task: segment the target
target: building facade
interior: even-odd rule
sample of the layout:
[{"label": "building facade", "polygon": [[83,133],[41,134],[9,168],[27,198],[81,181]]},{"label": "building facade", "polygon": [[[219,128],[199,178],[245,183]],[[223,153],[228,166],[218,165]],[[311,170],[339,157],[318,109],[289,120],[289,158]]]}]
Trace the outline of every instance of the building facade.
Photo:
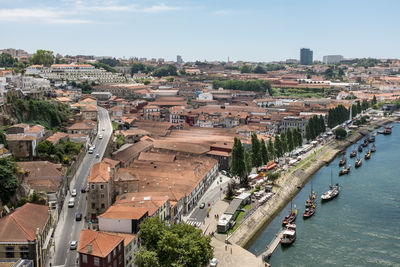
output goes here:
[{"label": "building facade", "polygon": [[301,48],[300,51],[300,64],[303,65],[311,65],[313,62],[313,51],[308,48]]}]

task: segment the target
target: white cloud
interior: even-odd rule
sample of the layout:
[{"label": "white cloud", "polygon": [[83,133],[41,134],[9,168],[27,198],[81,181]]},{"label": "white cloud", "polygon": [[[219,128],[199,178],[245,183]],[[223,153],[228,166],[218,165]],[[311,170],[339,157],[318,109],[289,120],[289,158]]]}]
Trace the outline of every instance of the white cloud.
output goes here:
[{"label": "white cloud", "polygon": [[0,21],[18,22],[33,21],[46,23],[53,24],[51,23],[64,24],[91,23],[89,20],[74,19],[67,17],[70,15],[69,12],[59,11],[57,9],[49,8],[45,9],[33,8],[17,8],[13,9],[0,9]]},{"label": "white cloud", "polygon": [[228,15],[233,13],[232,10],[216,10],[218,11],[214,11],[213,14],[218,15]]},{"label": "white cloud", "polygon": [[154,5],[148,8],[142,8],[140,11],[148,13],[156,13],[168,11],[180,10],[183,8],[179,7],[168,6],[162,3],[158,5]]}]

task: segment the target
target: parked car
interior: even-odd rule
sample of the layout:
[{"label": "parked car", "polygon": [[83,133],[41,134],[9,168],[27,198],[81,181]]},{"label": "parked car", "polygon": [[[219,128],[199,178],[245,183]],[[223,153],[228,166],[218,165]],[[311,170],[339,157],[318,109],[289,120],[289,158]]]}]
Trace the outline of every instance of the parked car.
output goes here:
[{"label": "parked car", "polygon": [[203,202],[202,202],[199,207],[201,209],[203,209],[205,207],[205,203]]},{"label": "parked car", "polygon": [[72,197],[69,199],[68,206],[70,208],[74,207],[74,197]]},{"label": "parked car", "polygon": [[210,266],[214,267],[217,266],[218,262],[219,261],[215,258],[213,258],[210,262]]},{"label": "parked car", "polygon": [[227,174],[228,173],[224,170],[222,170],[221,173],[226,176]]},{"label": "parked car", "polygon": [[105,128],[102,128],[102,131],[105,131]]},{"label": "parked car", "polygon": [[76,221],[81,221],[82,219],[82,213],[77,213],[76,216]]},{"label": "parked car", "polygon": [[70,249],[72,250],[76,250],[77,248],[78,241],[76,240],[72,240],[70,243]]},{"label": "parked car", "polygon": [[96,154],[96,158],[99,158],[100,157],[99,154]]},{"label": "parked car", "polygon": [[71,196],[74,197],[76,197],[77,193],[76,189],[73,189],[71,192]]},{"label": "parked car", "polygon": [[81,193],[86,193],[86,186],[84,185],[81,189]]},{"label": "parked car", "polygon": [[99,139],[102,139],[103,137],[103,135],[101,133],[99,136]]}]

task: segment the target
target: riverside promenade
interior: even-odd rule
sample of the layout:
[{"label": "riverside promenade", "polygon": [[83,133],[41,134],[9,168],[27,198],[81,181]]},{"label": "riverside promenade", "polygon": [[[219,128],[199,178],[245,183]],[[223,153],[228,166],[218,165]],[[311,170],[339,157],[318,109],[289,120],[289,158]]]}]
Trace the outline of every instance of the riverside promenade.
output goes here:
[{"label": "riverside promenade", "polygon": [[395,120],[395,118],[391,119],[382,119],[374,121],[369,125],[363,127],[352,133],[349,137],[344,140],[333,140],[311,155],[302,161],[288,172],[284,173],[275,183],[274,190],[275,194],[271,199],[258,209],[242,223],[239,227],[227,240],[231,243],[246,248],[250,247],[251,245],[274,218],[297,194],[313,175],[322,167],[326,165],[349,146],[355,143],[361,138],[369,132]]}]

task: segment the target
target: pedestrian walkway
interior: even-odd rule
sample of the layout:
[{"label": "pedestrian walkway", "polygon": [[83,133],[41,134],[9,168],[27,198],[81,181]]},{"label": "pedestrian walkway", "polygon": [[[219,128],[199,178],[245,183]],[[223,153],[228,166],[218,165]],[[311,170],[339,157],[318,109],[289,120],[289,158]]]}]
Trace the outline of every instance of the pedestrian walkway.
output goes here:
[{"label": "pedestrian walkway", "polygon": [[190,220],[186,221],[186,223],[195,227],[198,228],[202,225],[203,222],[202,221],[198,221],[189,219]]}]

